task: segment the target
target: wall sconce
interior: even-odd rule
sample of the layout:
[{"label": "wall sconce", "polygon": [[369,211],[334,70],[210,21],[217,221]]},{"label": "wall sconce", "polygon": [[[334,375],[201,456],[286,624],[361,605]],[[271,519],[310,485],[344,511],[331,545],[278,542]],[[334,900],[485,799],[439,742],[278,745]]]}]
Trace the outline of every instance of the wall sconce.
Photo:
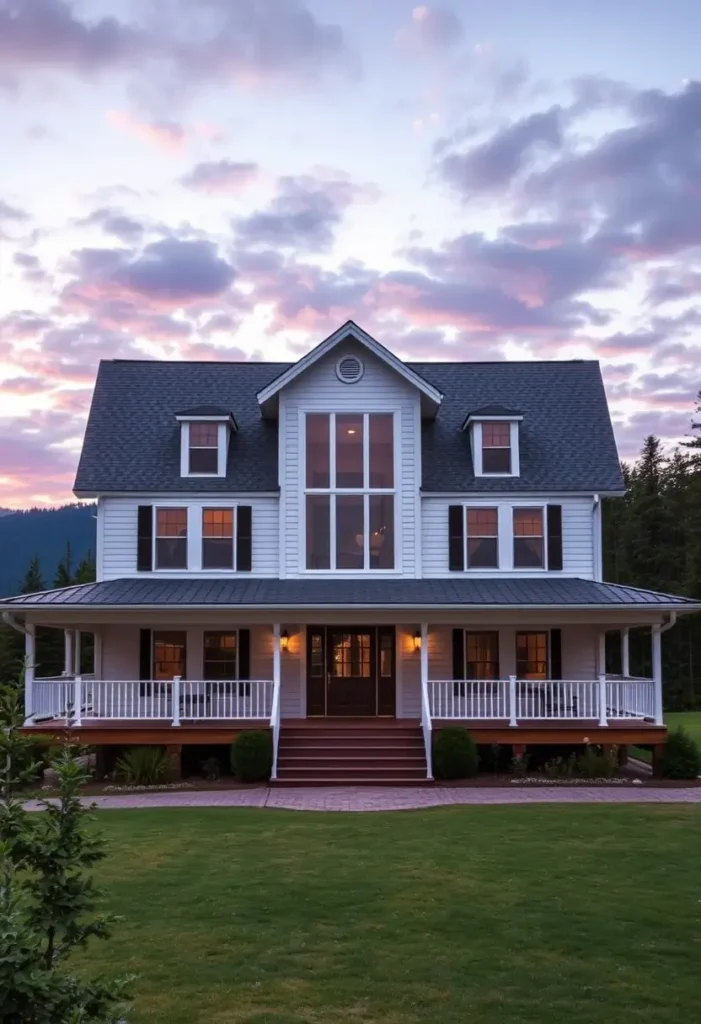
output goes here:
[{"label": "wall sconce", "polygon": [[280,647],[283,652],[287,651],[289,647],[289,635],[287,630],[283,630],[280,636]]},{"label": "wall sconce", "polygon": [[416,652],[420,651],[421,647],[422,638],[421,636],[421,632],[417,630],[413,635],[413,639],[414,651]]}]

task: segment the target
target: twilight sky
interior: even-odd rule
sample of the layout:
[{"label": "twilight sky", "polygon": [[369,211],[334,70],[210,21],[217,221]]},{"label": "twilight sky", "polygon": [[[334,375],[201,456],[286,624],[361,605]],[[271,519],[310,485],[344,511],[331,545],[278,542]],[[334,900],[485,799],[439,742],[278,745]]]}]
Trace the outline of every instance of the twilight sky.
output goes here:
[{"label": "twilight sky", "polygon": [[454,0],[450,6],[381,0],[0,0],[0,504],[17,508],[68,501],[98,361],[102,358],[236,359],[297,357],[350,317],[405,359],[601,359],[622,457],[632,457],[650,431],[671,441],[687,432],[701,367],[701,4],[694,0]]}]

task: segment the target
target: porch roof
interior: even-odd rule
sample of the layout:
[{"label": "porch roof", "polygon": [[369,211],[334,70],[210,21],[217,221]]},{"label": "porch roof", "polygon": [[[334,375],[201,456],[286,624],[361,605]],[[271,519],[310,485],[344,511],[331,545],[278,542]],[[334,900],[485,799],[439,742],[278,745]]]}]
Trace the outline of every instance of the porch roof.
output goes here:
[{"label": "porch roof", "polygon": [[206,579],[178,578],[158,579],[152,578],[123,578],[0,599],[0,608],[8,611],[83,606],[99,609],[144,607],[231,608],[387,608],[537,608],[563,607],[578,609],[610,607],[619,609],[632,608],[651,611],[672,610],[683,613],[701,611],[701,600],[614,584],[576,578],[430,579],[312,579],[232,578]]}]

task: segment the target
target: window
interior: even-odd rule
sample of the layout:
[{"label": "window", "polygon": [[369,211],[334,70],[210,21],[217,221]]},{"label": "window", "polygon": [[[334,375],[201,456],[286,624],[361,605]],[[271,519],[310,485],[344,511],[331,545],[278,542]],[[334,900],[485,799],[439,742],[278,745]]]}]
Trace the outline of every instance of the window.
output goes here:
[{"label": "window", "polygon": [[543,680],[548,678],[548,638],[546,632],[518,632],[516,636],[516,671],[518,678],[530,680]]},{"label": "window", "polygon": [[511,457],[510,426],[509,422],[482,422],[482,474],[511,474]]},{"label": "window", "polygon": [[498,508],[467,508],[467,569],[492,568],[498,568],[499,564],[498,551]]},{"label": "window", "polygon": [[187,569],[187,508],[156,508],[155,565],[157,569]]},{"label": "window", "polygon": [[205,631],[203,638],[204,653],[203,664],[203,680],[236,680],[238,676],[237,654],[238,648],[236,632],[213,632]]},{"label": "window", "polygon": [[209,422],[190,422],[189,427],[189,474],[195,474],[218,475],[218,440],[219,428],[217,423]]},{"label": "window", "polygon": [[306,568],[312,570],[339,570],[344,571],[393,570],[395,566],[394,416],[390,413],[364,413],[310,414],[306,416],[306,470],[305,474],[306,542]]},{"label": "window", "polygon": [[186,677],[186,633],[177,631],[154,631],[152,635],[153,639],[153,680],[171,680],[176,676]]},{"label": "window", "polygon": [[544,520],[542,507],[535,508],[513,508],[514,557],[514,568],[544,568]]},{"label": "window", "polygon": [[488,631],[478,632],[466,631],[465,636],[465,679],[482,680],[495,680],[499,678],[499,631]]},{"label": "window", "polygon": [[230,508],[203,508],[202,513],[202,569],[234,569],[234,510]]}]

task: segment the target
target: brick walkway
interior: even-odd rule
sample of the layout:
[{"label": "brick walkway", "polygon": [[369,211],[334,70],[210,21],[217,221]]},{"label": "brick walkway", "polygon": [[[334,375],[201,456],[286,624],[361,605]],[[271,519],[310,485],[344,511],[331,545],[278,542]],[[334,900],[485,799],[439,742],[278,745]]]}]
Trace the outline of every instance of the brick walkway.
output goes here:
[{"label": "brick walkway", "polygon": [[[437,806],[546,804],[701,803],[701,788],[663,788],[623,787],[619,788],[585,787],[568,789],[539,787],[527,788],[514,786],[509,788],[411,788],[383,787],[291,788],[271,789],[264,787],[241,790],[184,792],[177,791],[148,794],[128,794],[94,797],[94,803],[101,809],[204,807],[253,807],[308,811],[386,811],[428,808]],[[29,801],[26,806],[31,810],[39,809],[36,801]]]}]

